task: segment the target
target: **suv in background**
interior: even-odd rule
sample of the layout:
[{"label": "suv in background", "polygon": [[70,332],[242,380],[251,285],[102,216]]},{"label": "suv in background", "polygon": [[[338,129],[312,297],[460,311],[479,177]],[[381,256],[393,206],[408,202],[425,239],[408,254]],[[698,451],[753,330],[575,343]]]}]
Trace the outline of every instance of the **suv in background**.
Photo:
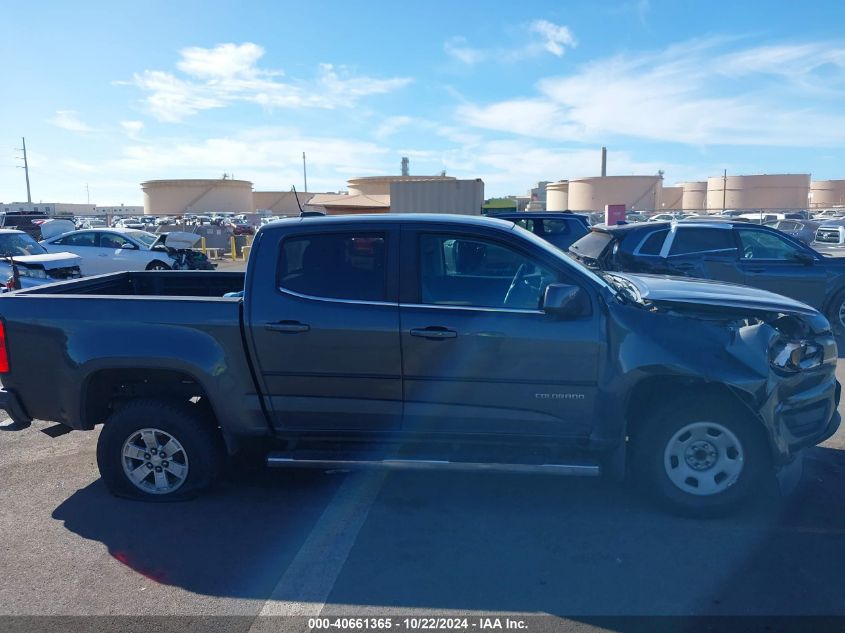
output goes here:
[{"label": "suv in background", "polygon": [[569,254],[586,265],[598,270],[683,276],[737,283],[770,291],[796,299],[823,312],[838,332],[845,333],[845,258],[826,257],[796,239],[769,227],[727,220],[709,222],[632,224],[612,227],[593,227],[591,233],[572,245]]},{"label": "suv in background", "polygon": [[542,238],[556,247],[566,251],[571,244],[589,233],[589,221],[586,216],[566,211],[561,212],[506,212],[490,214],[487,216],[510,221]]}]

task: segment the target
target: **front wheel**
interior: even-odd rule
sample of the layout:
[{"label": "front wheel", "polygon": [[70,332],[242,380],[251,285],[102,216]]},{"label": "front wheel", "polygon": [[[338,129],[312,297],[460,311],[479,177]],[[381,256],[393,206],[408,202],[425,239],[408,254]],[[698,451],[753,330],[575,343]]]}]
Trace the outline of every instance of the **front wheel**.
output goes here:
[{"label": "front wheel", "polygon": [[149,271],[162,271],[171,270],[171,267],[160,261],[156,260],[147,265],[146,270]]},{"label": "front wheel", "polygon": [[826,315],[831,325],[832,329],[835,334],[845,334],[845,289],[835,295],[831,303]]},{"label": "front wheel", "polygon": [[764,437],[748,414],[737,406],[708,399],[691,398],[684,403],[678,402],[653,412],[633,440],[633,463],[642,484],[665,505],[682,514],[696,516],[718,516],[733,510],[769,480],[774,480],[770,457]]},{"label": "front wheel", "polygon": [[97,445],[97,461],[103,481],[111,492],[118,496],[152,501],[179,500],[194,496],[211,485],[222,469],[224,456],[223,444],[218,430],[209,419],[195,408],[184,404],[153,400],[138,400],[129,403],[111,415],[104,425]]}]

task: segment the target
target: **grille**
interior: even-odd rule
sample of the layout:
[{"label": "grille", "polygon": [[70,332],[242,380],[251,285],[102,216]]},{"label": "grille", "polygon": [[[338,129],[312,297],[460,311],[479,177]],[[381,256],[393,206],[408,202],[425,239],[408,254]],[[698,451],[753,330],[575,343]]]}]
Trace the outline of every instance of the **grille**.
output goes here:
[{"label": "grille", "polygon": [[821,430],[829,419],[827,402],[820,402],[800,409],[791,411],[785,414],[783,419],[791,433],[796,437],[802,437]]},{"label": "grille", "polygon": [[833,243],[840,243],[840,232],[838,228],[825,229],[821,228],[817,230],[816,241],[820,242]]},{"label": "grille", "polygon": [[82,276],[78,267],[67,267],[65,268],[60,268],[47,271],[48,276],[53,279],[59,279],[61,280],[78,278]]}]

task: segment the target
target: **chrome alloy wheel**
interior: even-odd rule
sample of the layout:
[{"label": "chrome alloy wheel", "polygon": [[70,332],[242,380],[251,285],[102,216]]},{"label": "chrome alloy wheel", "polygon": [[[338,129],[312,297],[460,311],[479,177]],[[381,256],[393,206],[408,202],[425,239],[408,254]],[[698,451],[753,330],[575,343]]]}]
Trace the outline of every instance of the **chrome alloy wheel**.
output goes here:
[{"label": "chrome alloy wheel", "polygon": [[162,430],[153,428],[146,428],[133,433],[124,443],[122,451],[122,462],[124,473],[134,486],[148,494],[168,494],[175,491],[184,484],[189,472],[188,456],[184,448],[173,436]]},{"label": "chrome alloy wheel", "polygon": [[839,319],[839,324],[838,324],[841,328],[845,329],[845,300],[843,300],[839,307],[837,315],[838,321]]},{"label": "chrome alloy wheel", "polygon": [[686,493],[701,496],[715,495],[723,492],[737,481],[744,467],[744,455],[743,448],[737,436],[724,426],[711,422],[695,422],[685,426],[675,433],[669,441],[664,452],[664,466],[666,474],[675,486]]}]

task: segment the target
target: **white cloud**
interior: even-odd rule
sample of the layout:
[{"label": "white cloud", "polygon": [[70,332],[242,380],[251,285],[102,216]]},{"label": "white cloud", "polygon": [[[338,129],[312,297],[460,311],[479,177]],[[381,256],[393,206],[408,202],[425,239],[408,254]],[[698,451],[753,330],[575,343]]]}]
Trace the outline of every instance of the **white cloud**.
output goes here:
[{"label": "white cloud", "polygon": [[84,133],[92,132],[93,129],[79,119],[76,112],[71,110],[57,110],[55,116],[47,121],[57,127],[70,131]]},{"label": "white cloud", "polygon": [[656,54],[619,55],[586,64],[571,74],[540,80],[536,96],[481,105],[463,104],[457,110],[459,120],[473,126],[542,139],[602,142],[614,137],[631,137],[699,145],[837,146],[845,142],[845,115],[840,102],[845,93],[845,48],[828,43],[772,47],[755,47],[727,53],[720,50],[723,40],[697,40],[670,47]]},{"label": "white cloud", "polygon": [[125,133],[130,139],[137,140],[144,127],[144,123],[142,121],[132,120],[121,121],[121,126]]},{"label": "white cloud", "polygon": [[576,41],[569,28],[565,26],[557,25],[546,20],[535,20],[530,26],[530,30],[534,33],[539,34],[543,39],[542,46],[548,52],[559,57],[563,55],[566,47],[576,47]]},{"label": "white cloud", "polygon": [[238,102],[250,102],[266,107],[333,109],[352,106],[363,97],[395,91],[411,82],[410,78],[392,78],[384,79],[352,75],[346,67],[323,64],[318,68],[317,77],[310,81],[298,80],[280,81],[281,71],[259,68],[257,64],[266,51],[255,43],[238,44],[222,44],[210,49],[195,47],[183,49],[176,67],[185,75],[181,78],[170,72],[158,70],[146,70],[133,76],[133,84],[148,94],[145,101],[151,113],[160,120],[174,122],[208,109],[219,108]]},{"label": "white cloud", "polygon": [[574,48],[577,44],[575,37],[567,26],[555,24],[547,20],[534,20],[520,29],[520,37],[524,39],[525,43],[509,47],[481,48],[472,47],[465,38],[460,36],[452,37],[444,43],[444,51],[454,59],[466,65],[473,65],[487,61],[498,61],[513,62],[536,57],[546,53],[559,57],[565,53],[566,48]]},{"label": "white cloud", "polygon": [[482,49],[474,48],[470,47],[467,43],[466,38],[458,36],[449,39],[444,44],[444,51],[449,55],[464,64],[471,65],[481,62],[488,58],[489,52]]}]

